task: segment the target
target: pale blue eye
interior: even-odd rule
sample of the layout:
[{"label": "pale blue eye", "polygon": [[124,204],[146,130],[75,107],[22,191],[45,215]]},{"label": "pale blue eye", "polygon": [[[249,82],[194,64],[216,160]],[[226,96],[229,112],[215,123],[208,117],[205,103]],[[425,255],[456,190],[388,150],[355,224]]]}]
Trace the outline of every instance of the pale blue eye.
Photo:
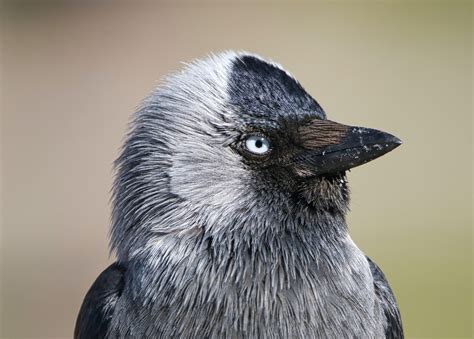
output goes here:
[{"label": "pale blue eye", "polygon": [[259,154],[259,155],[267,153],[270,149],[270,143],[265,137],[259,136],[250,136],[245,140],[245,145],[248,151],[255,154]]}]

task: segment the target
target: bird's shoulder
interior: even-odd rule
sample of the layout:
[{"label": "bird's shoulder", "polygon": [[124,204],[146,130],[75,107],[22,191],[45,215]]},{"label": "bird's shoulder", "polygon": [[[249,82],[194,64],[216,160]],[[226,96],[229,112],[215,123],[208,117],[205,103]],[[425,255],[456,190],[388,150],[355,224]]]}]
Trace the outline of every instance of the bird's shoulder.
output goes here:
[{"label": "bird's shoulder", "polygon": [[384,274],[377,264],[368,257],[366,257],[370,267],[374,282],[375,293],[382,306],[386,322],[385,329],[385,334],[387,339],[403,339],[404,335],[403,330],[400,313],[394,295],[388,282]]},{"label": "bird's shoulder", "polygon": [[76,323],[74,334],[74,339],[79,339],[86,338],[90,339],[97,338],[104,338],[107,333],[110,321],[114,312],[116,303],[122,293],[124,286],[124,276],[126,269],[124,266],[118,263],[113,263],[99,275],[87,293],[81,307]]}]

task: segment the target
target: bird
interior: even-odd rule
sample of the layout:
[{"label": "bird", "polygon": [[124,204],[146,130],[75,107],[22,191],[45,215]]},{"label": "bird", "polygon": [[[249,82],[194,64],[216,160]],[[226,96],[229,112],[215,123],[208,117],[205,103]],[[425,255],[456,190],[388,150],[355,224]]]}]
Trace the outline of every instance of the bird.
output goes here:
[{"label": "bird", "polygon": [[324,110],[293,76],[277,63],[248,52],[226,51],[186,63],[182,70],[168,76],[143,101],[133,115],[124,144],[115,163],[116,174],[113,186],[110,249],[117,260],[101,273],[86,294],[78,315],[74,331],[74,338],[404,338],[400,313],[393,293],[381,269],[358,248],[351,238],[346,220],[350,197],[347,174],[349,170],[382,156],[402,144],[401,140],[391,134],[375,129],[345,125],[328,119]]}]

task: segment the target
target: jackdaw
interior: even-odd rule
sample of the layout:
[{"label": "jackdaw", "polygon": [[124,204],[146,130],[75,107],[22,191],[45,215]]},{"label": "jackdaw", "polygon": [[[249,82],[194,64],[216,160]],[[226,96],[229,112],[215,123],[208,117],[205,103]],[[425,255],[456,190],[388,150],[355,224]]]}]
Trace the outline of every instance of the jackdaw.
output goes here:
[{"label": "jackdaw", "polygon": [[76,338],[403,338],[400,314],[393,294],[381,270],[354,243],[349,235],[345,217],[348,210],[349,194],[345,172],[389,152],[401,144],[400,140],[388,133],[368,128],[347,126],[327,119],[324,110],[287,71],[277,64],[248,53],[227,52],[188,64],[184,70],[171,76],[145,100],[135,114],[121,154],[116,162],[117,173],[114,186],[111,234],[111,249],[118,259],[98,277],[87,294],[80,310],[75,329]]}]

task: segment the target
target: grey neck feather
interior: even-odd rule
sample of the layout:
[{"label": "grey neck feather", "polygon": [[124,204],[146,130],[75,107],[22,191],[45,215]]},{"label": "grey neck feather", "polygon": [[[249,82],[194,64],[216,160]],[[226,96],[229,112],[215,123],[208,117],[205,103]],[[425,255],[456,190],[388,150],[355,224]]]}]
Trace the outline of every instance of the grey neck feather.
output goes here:
[{"label": "grey neck feather", "polygon": [[194,227],[181,232],[171,232],[155,238],[152,245],[138,253],[127,263],[128,269],[133,274],[127,275],[126,289],[119,308],[125,313],[116,315],[110,336],[166,337],[178,335],[183,338],[194,338],[197,332],[201,337],[296,338],[325,337],[332,338],[360,337],[374,338],[383,333],[380,308],[375,299],[370,273],[363,255],[352,242],[345,229],[343,218],[325,215],[318,215],[318,223],[308,225],[303,215],[300,223],[292,220],[285,225],[279,225],[277,232],[256,232],[245,229],[258,224],[235,225],[234,231],[208,236],[202,228]]}]

